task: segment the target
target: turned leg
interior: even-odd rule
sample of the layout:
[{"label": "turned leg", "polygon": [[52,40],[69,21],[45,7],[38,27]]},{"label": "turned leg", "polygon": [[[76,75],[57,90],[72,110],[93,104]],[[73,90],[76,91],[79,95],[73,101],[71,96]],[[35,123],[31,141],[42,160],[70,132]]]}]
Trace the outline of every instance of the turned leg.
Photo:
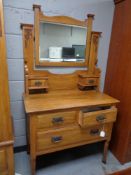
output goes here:
[{"label": "turned leg", "polygon": [[30,163],[31,161],[31,175],[35,175],[36,167],[36,158],[31,158]]},{"label": "turned leg", "polygon": [[107,158],[108,149],[109,145],[109,141],[105,141],[104,146],[103,156],[102,161],[105,165],[106,164]]}]

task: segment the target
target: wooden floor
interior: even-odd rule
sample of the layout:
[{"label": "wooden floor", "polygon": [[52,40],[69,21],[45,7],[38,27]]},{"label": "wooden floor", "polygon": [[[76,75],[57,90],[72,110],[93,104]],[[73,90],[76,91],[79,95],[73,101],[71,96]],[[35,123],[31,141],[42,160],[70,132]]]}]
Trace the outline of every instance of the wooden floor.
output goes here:
[{"label": "wooden floor", "polygon": [[131,175],[131,168],[121,171],[111,174],[109,175]]}]

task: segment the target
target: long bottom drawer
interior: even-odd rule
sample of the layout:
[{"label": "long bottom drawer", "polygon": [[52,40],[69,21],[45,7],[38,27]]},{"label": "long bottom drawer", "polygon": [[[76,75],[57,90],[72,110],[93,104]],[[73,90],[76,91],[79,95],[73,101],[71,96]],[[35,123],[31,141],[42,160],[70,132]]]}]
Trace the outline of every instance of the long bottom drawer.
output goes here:
[{"label": "long bottom drawer", "polygon": [[67,145],[70,147],[71,144],[75,144],[86,141],[89,142],[92,140],[93,142],[93,140],[97,142],[98,141],[104,140],[110,137],[112,128],[112,123],[110,123],[104,125],[104,129],[106,134],[105,137],[100,137],[100,132],[103,128],[103,126],[96,126],[84,129],[82,129],[78,126],[68,127],[60,129],[47,131],[41,131],[37,132],[37,143],[36,147],[38,153],[40,151],[50,152],[47,150],[54,150],[52,149],[56,150],[54,151],[61,150],[61,147],[63,147]]}]

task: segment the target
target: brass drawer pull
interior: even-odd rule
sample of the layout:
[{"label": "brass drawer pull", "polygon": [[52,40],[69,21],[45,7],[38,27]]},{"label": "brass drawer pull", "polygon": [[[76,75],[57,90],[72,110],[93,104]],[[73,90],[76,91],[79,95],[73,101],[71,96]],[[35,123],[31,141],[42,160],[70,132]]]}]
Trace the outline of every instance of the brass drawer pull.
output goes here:
[{"label": "brass drawer pull", "polygon": [[62,136],[55,136],[51,138],[52,142],[54,143],[58,143],[62,141]]},{"label": "brass drawer pull", "polygon": [[35,86],[42,86],[42,82],[40,81],[35,81]]},{"label": "brass drawer pull", "polygon": [[52,119],[52,123],[55,124],[59,124],[64,122],[64,119],[61,117],[56,117]]},{"label": "brass drawer pull", "polygon": [[103,121],[107,118],[103,115],[100,115],[96,117],[96,121],[99,122],[105,122]]},{"label": "brass drawer pull", "polygon": [[87,81],[89,82],[87,83],[91,84],[95,83],[95,80],[91,79]]},{"label": "brass drawer pull", "polygon": [[91,129],[90,134],[91,135],[99,135],[99,131],[100,133],[99,129]]}]

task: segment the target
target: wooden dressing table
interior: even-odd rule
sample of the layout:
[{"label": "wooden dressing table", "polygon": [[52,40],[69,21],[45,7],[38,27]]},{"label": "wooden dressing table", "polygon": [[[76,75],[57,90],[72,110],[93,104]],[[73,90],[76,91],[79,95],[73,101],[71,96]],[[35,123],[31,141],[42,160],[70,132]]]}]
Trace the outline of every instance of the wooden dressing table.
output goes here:
[{"label": "wooden dressing table", "polygon": [[[35,25],[23,24],[21,25],[23,34],[23,42],[25,65],[25,87],[24,102],[27,115],[27,137],[29,148],[31,161],[32,175],[35,175],[36,161],[36,157],[40,155],[78,146],[96,142],[105,141],[103,158],[103,162],[106,162],[107,152],[109,143],[111,136],[113,124],[116,120],[117,110],[115,106],[119,101],[107,95],[100,92],[99,90],[100,70],[96,68],[97,56],[98,41],[101,33],[92,31],[92,24],[94,15],[88,15],[88,19],[85,21],[81,21],[68,17],[61,16],[53,17],[46,17],[41,11],[41,7],[35,4],[33,7],[35,14]],[[87,32],[85,54],[85,62],[60,62],[40,61],[40,52],[39,47],[41,47],[39,43],[40,38],[39,33],[40,30],[39,25],[42,20],[47,23],[51,23],[67,25],[71,25],[71,32],[74,25],[81,27],[87,26]],[[48,71],[38,69],[39,66],[56,66],[60,67],[79,66],[88,67],[88,70],[79,70],[69,74],[54,74]]]}]

